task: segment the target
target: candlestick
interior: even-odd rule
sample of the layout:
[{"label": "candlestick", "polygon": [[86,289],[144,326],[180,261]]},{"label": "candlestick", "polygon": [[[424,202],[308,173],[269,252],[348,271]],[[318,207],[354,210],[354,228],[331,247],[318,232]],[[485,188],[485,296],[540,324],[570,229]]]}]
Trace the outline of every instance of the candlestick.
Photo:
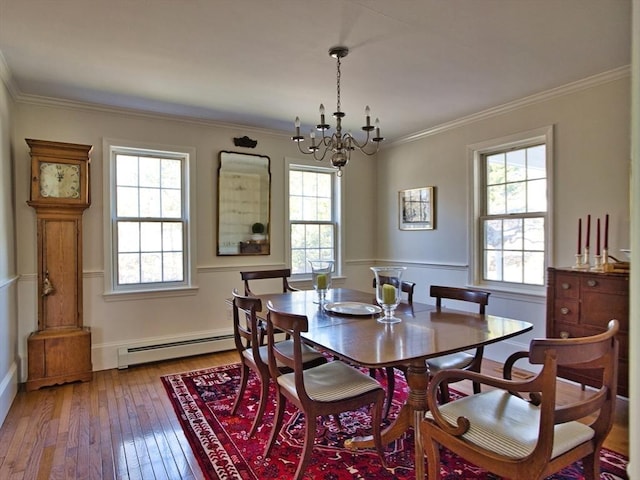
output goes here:
[{"label": "candlestick", "polygon": [[608,249],[608,242],[609,222],[609,214],[606,214],[605,216],[605,220],[604,239],[604,244],[603,248],[605,249]]},{"label": "candlestick", "polygon": [[590,247],[590,234],[591,220],[591,216],[590,213],[587,217],[586,237],[585,247],[588,248]]},{"label": "candlestick", "polygon": [[578,232],[577,251],[577,255],[581,255],[582,232],[582,220],[583,219],[579,218],[578,225]]},{"label": "candlestick", "polygon": [[597,219],[596,238],[596,256],[599,256],[601,252],[601,246],[600,239],[601,235],[600,222],[600,218]]}]

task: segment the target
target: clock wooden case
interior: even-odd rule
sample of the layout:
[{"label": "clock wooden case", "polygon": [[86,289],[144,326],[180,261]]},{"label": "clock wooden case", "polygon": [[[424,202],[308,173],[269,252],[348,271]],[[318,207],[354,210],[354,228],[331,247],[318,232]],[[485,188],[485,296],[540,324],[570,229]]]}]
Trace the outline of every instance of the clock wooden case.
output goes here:
[{"label": "clock wooden case", "polygon": [[37,222],[38,320],[38,330],[28,337],[28,377],[26,389],[32,390],[45,386],[75,381],[87,381],[92,379],[91,348],[91,331],[83,325],[82,252],[82,217],[84,210],[90,206],[89,169],[91,146],[38,140],[26,139],[31,154],[31,198],[28,204],[35,209]]}]

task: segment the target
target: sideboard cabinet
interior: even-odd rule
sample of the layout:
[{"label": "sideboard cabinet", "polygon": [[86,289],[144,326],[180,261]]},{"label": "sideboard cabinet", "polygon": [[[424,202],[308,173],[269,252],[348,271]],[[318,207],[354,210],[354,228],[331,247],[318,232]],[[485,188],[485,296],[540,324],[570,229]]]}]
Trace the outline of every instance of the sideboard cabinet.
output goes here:
[{"label": "sideboard cabinet", "polygon": [[[629,325],[629,273],[601,273],[563,268],[548,268],[547,299],[547,337],[579,337],[593,335],[604,331],[610,319],[617,319],[620,324],[619,340],[620,350],[618,385],[618,394],[628,397],[629,347],[628,337]],[[558,376],[586,385],[598,386],[597,371],[585,369],[581,370],[559,367]]]}]

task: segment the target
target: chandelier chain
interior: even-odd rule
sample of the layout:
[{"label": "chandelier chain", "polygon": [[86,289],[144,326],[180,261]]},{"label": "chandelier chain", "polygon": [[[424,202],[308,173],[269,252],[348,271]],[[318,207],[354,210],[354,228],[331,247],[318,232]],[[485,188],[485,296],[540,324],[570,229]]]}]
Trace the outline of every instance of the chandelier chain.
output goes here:
[{"label": "chandelier chain", "polygon": [[337,82],[337,111],[340,112],[341,110],[341,94],[340,90],[341,72],[341,60],[339,56],[337,59],[337,76],[336,74]]}]

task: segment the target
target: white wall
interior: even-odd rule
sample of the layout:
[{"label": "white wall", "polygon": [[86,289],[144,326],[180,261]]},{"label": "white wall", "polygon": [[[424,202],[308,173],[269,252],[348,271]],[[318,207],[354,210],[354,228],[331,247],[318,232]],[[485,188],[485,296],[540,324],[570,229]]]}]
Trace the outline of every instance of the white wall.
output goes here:
[{"label": "white wall", "polygon": [[0,79],[0,425],[2,424],[17,392],[18,382],[16,347],[17,347],[17,282],[15,258],[15,227],[12,180],[13,176],[13,168],[10,139],[12,102],[4,83]]},{"label": "white wall", "polygon": [[[552,266],[571,266],[574,262],[577,234],[577,219],[589,213],[596,217],[610,213],[610,254],[622,258],[618,249],[629,247],[629,178],[630,96],[630,77],[627,69],[520,101],[443,127],[387,148],[378,155],[378,217],[380,221],[377,226],[378,258],[404,262],[409,266],[405,277],[420,284],[417,300],[426,300],[426,285],[437,282],[462,286],[469,283],[469,207],[471,166],[466,146],[550,125],[554,126],[555,159],[554,168]],[[532,336],[545,336],[545,296],[533,295],[522,296],[494,290],[488,312],[533,322],[535,326],[530,336],[522,336],[488,349],[487,357],[501,359],[512,350],[525,347]],[[398,229],[397,210],[397,191],[422,186],[436,186],[436,229],[432,231],[402,231]]]},{"label": "white wall", "polygon": [[[20,274],[19,353],[21,360],[21,381],[26,381],[26,338],[36,327],[36,227],[34,210],[27,205],[29,180],[29,153],[24,138],[31,138],[94,145],[91,163],[91,207],[85,211],[83,219],[84,263],[84,324],[92,328],[93,368],[97,370],[116,367],[116,350],[120,346],[231,333],[231,327],[226,315],[224,300],[229,297],[233,287],[241,287],[239,270],[257,267],[280,267],[285,265],[284,237],[284,159],[302,157],[287,135],[216,126],[202,122],[183,121],[126,113],[17,102],[13,123],[16,197],[18,270]],[[197,197],[195,208],[197,256],[197,293],[185,296],[148,297],[137,295],[116,298],[103,296],[103,161],[102,143],[104,137],[151,143],[192,147],[196,149]],[[272,183],[271,256],[216,257],[216,212],[218,155],[221,150],[240,151],[270,156]],[[351,286],[358,287],[353,278],[365,277],[354,272],[367,270],[366,279],[370,282],[369,266],[375,256],[373,234],[375,219],[372,193],[375,182],[375,160],[354,156],[345,173],[345,273]],[[256,149],[243,149],[233,146],[233,138],[248,135],[258,141]]]}]

